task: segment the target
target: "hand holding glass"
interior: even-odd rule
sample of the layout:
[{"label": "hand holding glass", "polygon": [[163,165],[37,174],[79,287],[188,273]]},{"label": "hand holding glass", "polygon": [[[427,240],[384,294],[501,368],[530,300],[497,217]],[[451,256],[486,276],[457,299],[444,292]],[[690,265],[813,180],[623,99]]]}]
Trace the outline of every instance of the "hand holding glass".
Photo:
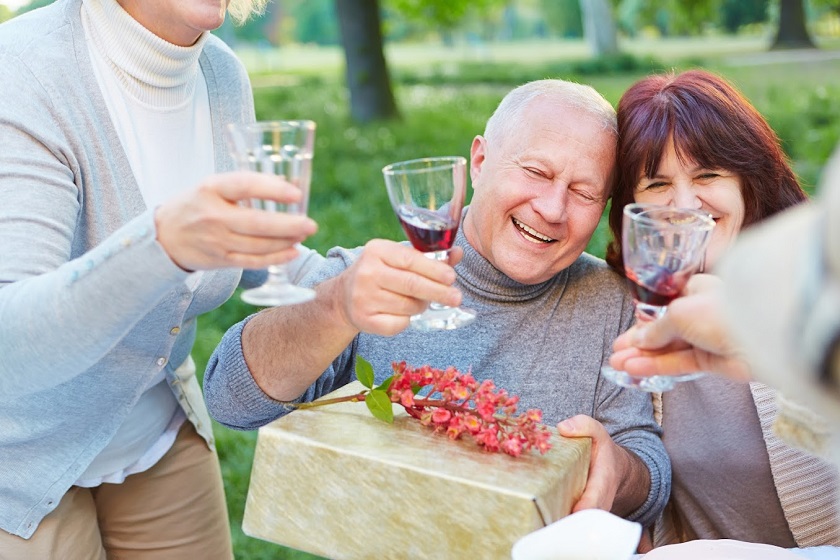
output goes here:
[{"label": "hand holding glass", "polygon": [[[414,247],[432,259],[446,261],[455,240],[466,195],[466,159],[462,157],[434,157],[394,163],[382,169],[391,204],[407,236]],[[421,330],[449,330],[470,324],[475,318],[475,313],[468,309],[446,306],[433,302],[425,312],[411,317],[410,327]]]},{"label": "hand holding glass", "polygon": [[[228,126],[228,140],[231,151],[238,163],[240,169],[279,176],[298,187],[302,192],[301,202],[294,204],[284,204],[272,200],[250,199],[242,202],[243,205],[267,211],[306,215],[311,177],[311,169],[314,143],[315,123],[307,120],[293,121],[271,121],[246,124],[232,124]],[[274,306],[296,304],[315,299],[315,290],[295,286],[289,280],[285,264],[268,266],[268,277],[264,285],[242,292],[242,298],[245,302],[259,306]]]},{"label": "hand holding glass", "polygon": [[[715,223],[707,213],[701,211],[648,204],[628,204],[623,210],[622,233],[622,251],[625,273],[636,301],[636,321],[649,321],[662,316],[666,311],[668,303],[679,296],[692,274],[702,269],[706,250]],[[624,387],[631,387],[652,392],[661,392],[671,390],[677,382],[692,380],[704,375],[699,373],[676,376],[634,376],[604,365],[601,372],[608,379]]]}]

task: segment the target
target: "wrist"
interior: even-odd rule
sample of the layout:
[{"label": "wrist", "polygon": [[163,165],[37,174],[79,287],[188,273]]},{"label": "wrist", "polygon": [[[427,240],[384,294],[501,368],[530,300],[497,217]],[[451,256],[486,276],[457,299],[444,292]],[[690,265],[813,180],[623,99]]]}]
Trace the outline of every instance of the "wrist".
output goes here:
[{"label": "wrist", "polygon": [[183,265],[178,259],[174,257],[171,248],[171,243],[168,224],[166,220],[166,209],[162,204],[153,209],[153,220],[155,231],[155,239],[175,266],[186,272],[191,273],[196,270]]}]

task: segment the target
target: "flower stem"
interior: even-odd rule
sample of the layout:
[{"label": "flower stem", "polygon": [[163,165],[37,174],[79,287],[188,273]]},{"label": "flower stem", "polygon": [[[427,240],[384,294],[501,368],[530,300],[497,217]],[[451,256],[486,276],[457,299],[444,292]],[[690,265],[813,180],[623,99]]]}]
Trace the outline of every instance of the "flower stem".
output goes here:
[{"label": "flower stem", "polygon": [[329,399],[325,399],[309,402],[295,403],[291,403],[290,406],[299,409],[311,408],[344,402],[355,402],[364,401],[369,391],[366,390],[359,393],[342,397],[338,397]]}]

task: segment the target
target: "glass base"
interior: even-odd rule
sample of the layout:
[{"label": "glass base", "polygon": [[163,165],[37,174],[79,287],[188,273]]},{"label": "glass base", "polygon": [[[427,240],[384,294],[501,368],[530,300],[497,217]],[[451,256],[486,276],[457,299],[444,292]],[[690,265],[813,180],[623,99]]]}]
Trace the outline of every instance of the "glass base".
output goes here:
[{"label": "glass base", "polygon": [[241,295],[242,300],[252,305],[266,307],[278,306],[298,304],[313,300],[317,294],[314,290],[293,285],[294,284],[276,283],[268,282],[258,287],[244,291]]},{"label": "glass base", "polygon": [[643,376],[634,376],[627,373],[604,365],[601,369],[601,373],[605,378],[622,387],[631,388],[648,392],[665,392],[673,389],[677,383],[695,380],[705,375],[701,372],[681,375],[656,375],[647,377]]},{"label": "glass base", "polygon": [[412,316],[410,320],[410,325],[412,329],[424,331],[451,330],[468,325],[474,321],[476,317],[475,312],[467,308],[453,307],[431,306],[426,311],[421,314]]}]

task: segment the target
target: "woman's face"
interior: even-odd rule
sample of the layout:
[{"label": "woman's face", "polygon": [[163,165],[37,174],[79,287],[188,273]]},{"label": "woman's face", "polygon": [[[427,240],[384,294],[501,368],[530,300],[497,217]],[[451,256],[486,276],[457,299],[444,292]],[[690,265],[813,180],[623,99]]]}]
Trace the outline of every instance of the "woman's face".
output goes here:
[{"label": "woman's face", "polygon": [[678,158],[673,142],[670,140],[653,178],[643,176],[638,179],[634,196],[636,202],[668,205],[676,207],[698,209],[708,212],[716,223],[706,255],[705,265],[707,270],[712,268],[725,250],[734,239],[743,225],[745,210],[740,179],[738,175],[722,169],[706,169],[689,160],[682,162]]}]

